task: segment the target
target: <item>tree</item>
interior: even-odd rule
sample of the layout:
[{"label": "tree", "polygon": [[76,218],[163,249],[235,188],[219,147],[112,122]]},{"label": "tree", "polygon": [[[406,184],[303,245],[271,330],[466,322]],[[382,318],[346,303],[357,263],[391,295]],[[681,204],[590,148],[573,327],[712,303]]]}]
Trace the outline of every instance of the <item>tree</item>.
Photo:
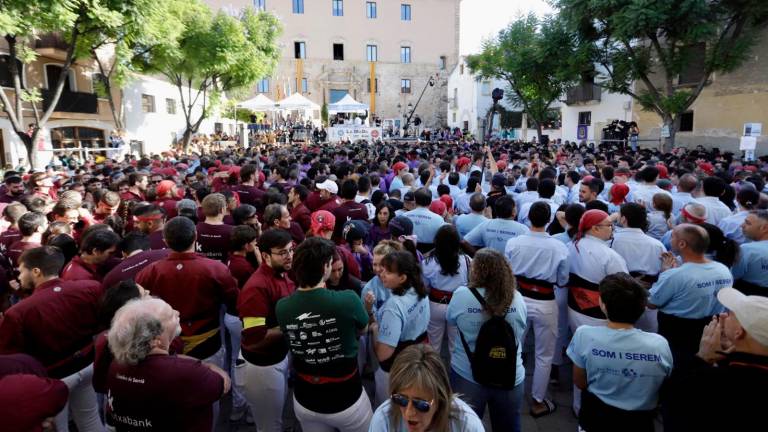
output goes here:
[{"label": "tree", "polygon": [[188,1],[177,11],[184,25],[177,47],[165,50],[148,50],[138,57],[144,71],[161,73],[178,89],[186,125],[182,142],[187,146],[193,134],[197,132],[202,122],[210,113],[225,92],[250,86],[274,70],[280,53],[276,41],[281,29],[278,21],[271,13],[255,12],[249,8],[244,9],[239,17],[233,17],[223,12],[212,15],[209,9],[197,1]]},{"label": "tree", "polygon": [[[666,149],[674,147],[675,135],[680,125],[680,117],[694,102],[715,72],[729,72],[738,68],[747,58],[768,18],[768,3],[764,0],[677,0],[655,1],[619,0],[557,0],[561,15],[568,18],[569,26],[590,49],[592,58],[599,66],[599,84],[611,91],[630,95],[646,110],[657,113],[670,132],[665,144]],[[635,82],[642,83],[642,87],[634,86]]]},{"label": "tree", "polygon": [[566,30],[564,23],[556,17],[550,17],[540,20],[533,13],[512,22],[493,39],[485,42],[480,54],[468,56],[467,63],[471,71],[481,79],[495,78],[503,80],[509,85],[506,94],[508,101],[514,105],[521,106],[535,125],[539,142],[542,138],[542,127],[550,116],[548,112],[552,103],[559,99],[567,89],[578,83],[581,73],[587,69],[584,53],[580,51],[574,36]]},{"label": "tree", "polygon": [[[126,22],[137,19],[145,13],[154,0],[36,0],[31,2],[27,0],[3,0],[0,4],[0,34],[5,38],[11,59],[18,59],[21,63],[21,69],[16,61],[9,61],[9,69],[14,89],[13,102],[4,92],[0,91],[0,103],[12,126],[14,131],[24,144],[30,165],[35,169],[40,165],[35,144],[58,104],[71,69],[76,61],[86,59],[90,56],[92,45],[104,46],[104,35],[112,33]],[[37,56],[34,46],[40,35],[56,33],[63,41],[66,49],[61,72],[55,85],[51,90],[48,107],[41,111],[42,92],[40,87],[33,87],[28,83],[22,83],[22,68],[36,60]],[[26,129],[27,120],[32,127]]]},{"label": "tree", "polygon": [[328,104],[324,102],[321,108],[321,120],[323,124],[323,125],[327,126],[328,124],[329,115],[328,108]]}]

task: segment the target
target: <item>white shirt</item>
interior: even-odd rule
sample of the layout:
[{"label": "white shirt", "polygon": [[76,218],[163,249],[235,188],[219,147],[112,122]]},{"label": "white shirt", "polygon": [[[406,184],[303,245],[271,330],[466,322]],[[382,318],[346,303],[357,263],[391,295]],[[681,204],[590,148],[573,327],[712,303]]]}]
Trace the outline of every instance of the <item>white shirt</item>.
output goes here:
[{"label": "white shirt", "polygon": [[749,212],[750,211],[742,210],[721,220],[718,225],[718,226],[723,232],[726,237],[733,240],[740,244],[746,243],[746,239],[741,228],[744,221]]},{"label": "white shirt", "polygon": [[706,207],[706,222],[714,225],[718,225],[720,221],[731,215],[732,213],[730,209],[716,197],[705,196],[695,199],[694,201]]},{"label": "white shirt", "polygon": [[533,279],[543,280],[563,287],[568,281],[570,268],[568,264],[568,249],[563,243],[546,233],[538,232],[531,232],[508,240],[504,254],[510,264],[514,274]]},{"label": "white shirt", "polygon": [[516,209],[521,210],[525,204],[534,202],[538,200],[539,196],[538,192],[534,191],[527,191],[518,194],[514,199],[516,203]]},{"label": "white shirt", "polygon": [[652,203],[653,205],[653,196],[658,193],[662,193],[671,196],[669,192],[661,188],[654,184],[637,184],[631,189],[633,198],[633,202],[643,201],[646,207],[649,211],[653,210]]},{"label": "white shirt", "polygon": [[577,242],[568,243],[570,268],[570,272],[594,284],[599,284],[605,276],[620,272],[629,273],[625,260],[617,252],[612,249],[602,240],[590,235],[586,235]]},{"label": "white shirt", "polygon": [[686,205],[690,202],[695,200],[691,193],[685,192],[676,192],[672,194],[673,206],[673,213],[677,218],[680,214],[685,205]]},{"label": "white shirt", "polygon": [[646,234],[639,228],[619,228],[614,232],[614,236],[611,248],[619,254],[625,261],[630,272],[639,272],[646,275],[658,275],[661,270],[661,254],[667,250],[660,241],[651,237]]},{"label": "white shirt", "polygon": [[527,203],[522,206],[518,215],[518,221],[524,224],[529,227],[531,226],[529,218],[530,209],[534,202],[545,202],[550,206],[551,212],[549,223],[552,223],[556,215],[559,205],[555,203],[552,199],[547,199],[541,198],[531,202]]},{"label": "white shirt", "polygon": [[358,194],[355,198],[355,202],[357,203],[361,203],[366,200],[368,200],[368,202],[364,204],[366,207],[368,211],[368,220],[373,219],[375,215],[376,207],[370,202],[370,198],[367,196]]}]

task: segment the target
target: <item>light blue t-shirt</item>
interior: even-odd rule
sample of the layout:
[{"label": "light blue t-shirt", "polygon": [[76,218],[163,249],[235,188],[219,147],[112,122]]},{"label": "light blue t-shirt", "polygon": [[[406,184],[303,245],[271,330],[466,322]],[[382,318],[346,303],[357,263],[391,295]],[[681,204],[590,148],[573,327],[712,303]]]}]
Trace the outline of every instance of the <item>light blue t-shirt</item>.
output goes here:
[{"label": "light blue t-shirt", "polygon": [[685,263],[679,267],[670,269],[661,273],[657,281],[650,290],[649,302],[657,307],[661,312],[681,318],[694,319],[700,319],[724,312],[724,308],[717,299],[717,292],[721,289],[733,286],[733,278],[729,269],[724,265],[714,261],[701,264],[693,263]]},{"label": "light blue t-shirt", "polygon": [[403,296],[393,295],[383,304],[379,313],[379,328],[378,341],[392,347],[396,347],[400,341],[413,341],[426,332],[430,317],[429,301],[427,296],[419,300],[414,288],[409,288]]},{"label": "light blue t-shirt", "polygon": [[[449,325],[456,325],[464,336],[470,348],[474,353],[476,341],[482,324],[488,319],[488,315],[484,313],[479,302],[467,287],[463,286],[455,291],[447,309],[446,318]],[[525,372],[521,357],[522,347],[522,338],[526,329],[527,310],[522,294],[516,293],[504,319],[512,326],[519,347],[517,355],[515,385],[522,383],[525,377]],[[451,353],[451,368],[461,377],[471,382],[476,383],[473,378],[472,368],[462,343],[457,342],[454,346]],[[479,288],[480,295],[485,295],[485,289]]]},{"label": "light blue t-shirt", "polygon": [[477,226],[484,222],[487,222],[489,219],[481,214],[471,213],[467,214],[460,215],[454,218],[454,224],[461,239],[462,239],[473,229]]},{"label": "light blue t-shirt", "polygon": [[389,187],[389,191],[393,191],[404,187],[402,180],[399,176],[394,176],[391,183]]},{"label": "light blue t-shirt", "polygon": [[567,231],[564,232],[553,235],[552,234],[552,238],[554,238],[560,241],[564,244],[566,244],[566,245],[572,241],[572,239],[569,235]]},{"label": "light blue t-shirt", "polygon": [[667,340],[658,334],[644,332],[638,329],[617,330],[602,326],[583,326],[578,327],[566,352],[577,367],[585,369],[586,373],[588,390],[606,404],[625,410],[633,411],[654,409],[657,405],[659,390],[664,381],[671,373],[673,365],[673,359]]},{"label": "light blue t-shirt", "polygon": [[446,292],[454,292],[458,287],[468,284],[468,279],[469,269],[471,265],[471,259],[466,255],[460,254],[458,258],[459,266],[457,274],[453,275],[447,275],[442,273],[442,268],[437,260],[434,256],[428,256],[425,260],[421,262],[423,277],[428,286]]},{"label": "light blue t-shirt", "polygon": [[417,236],[417,243],[434,243],[434,238],[439,228],[446,224],[443,218],[424,207],[418,207],[402,215],[410,219],[414,226],[413,231]]},{"label": "light blue t-shirt", "polygon": [[[454,396],[453,408],[450,415],[450,419],[449,432],[484,432],[485,430],[481,420],[468,404]],[[390,413],[393,408],[391,400],[387,400],[374,412],[369,428],[369,432],[406,432],[408,429],[402,417],[398,427],[392,428],[390,417]]]},{"label": "light blue t-shirt", "polygon": [[741,246],[739,259],[732,269],[733,279],[740,279],[759,286],[768,288],[768,240],[745,243]]},{"label": "light blue t-shirt", "polygon": [[372,307],[372,312],[377,315],[377,319],[379,318],[377,313],[389,297],[392,297],[392,291],[383,286],[382,282],[378,276],[374,276],[363,288],[361,291],[361,299],[363,303],[368,292],[373,292],[375,299],[374,303]]},{"label": "light blue t-shirt", "polygon": [[493,219],[479,225],[467,234],[464,239],[473,246],[478,247],[487,247],[497,250],[503,254],[509,239],[525,234],[530,232],[529,228],[522,224],[512,220],[504,219]]}]

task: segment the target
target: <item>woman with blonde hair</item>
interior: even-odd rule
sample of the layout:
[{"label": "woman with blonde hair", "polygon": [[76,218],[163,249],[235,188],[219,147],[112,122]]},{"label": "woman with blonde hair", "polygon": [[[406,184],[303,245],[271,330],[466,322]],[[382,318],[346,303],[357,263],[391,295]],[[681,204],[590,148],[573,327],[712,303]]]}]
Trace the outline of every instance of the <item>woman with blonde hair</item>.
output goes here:
[{"label": "woman with blonde hair", "polygon": [[[524,391],[525,372],[522,361],[520,348],[526,325],[527,311],[523,296],[516,294],[516,283],[513,273],[504,256],[496,250],[484,248],[475,255],[472,262],[468,286],[462,286],[455,291],[448,306],[446,317],[448,324],[457,326],[462,343],[455,343],[451,353],[451,383],[454,390],[463,395],[478,416],[482,416],[488,405],[493,431],[520,431],[520,412]],[[508,339],[495,341],[493,347],[504,346],[504,355],[499,357],[505,364],[503,370],[509,370],[509,374],[498,373],[489,377],[488,369],[473,367],[473,362],[490,358],[481,356],[481,336],[487,336],[485,323],[500,325],[504,324]],[[477,372],[486,372],[481,376],[476,376]],[[517,352],[510,354],[507,347]]]},{"label": "woman with blonde hair", "polygon": [[452,392],[446,369],[439,355],[428,345],[421,344],[411,346],[402,351],[395,361],[391,370],[389,380],[390,398],[377,409],[372,419],[369,432],[398,432],[402,431],[417,432],[431,431],[462,432],[479,432],[485,430],[481,420],[475,412]]}]

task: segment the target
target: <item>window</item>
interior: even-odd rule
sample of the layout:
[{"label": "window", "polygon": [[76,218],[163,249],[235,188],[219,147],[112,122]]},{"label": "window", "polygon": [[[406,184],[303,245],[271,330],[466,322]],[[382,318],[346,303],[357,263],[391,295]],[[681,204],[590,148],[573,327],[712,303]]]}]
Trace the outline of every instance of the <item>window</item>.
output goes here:
[{"label": "window", "polygon": [[142,112],[145,113],[154,113],[155,111],[155,100],[154,96],[145,94],[142,94],[141,99],[142,97]]},{"label": "window", "polygon": [[294,42],[294,58],[299,59],[305,59],[306,57],[306,46],[305,42],[301,41],[302,42]]},{"label": "window", "polygon": [[344,59],[344,45],[342,44],[338,44],[334,43],[333,46],[333,59],[336,60],[343,61]]},{"label": "window", "polygon": [[332,8],[333,16],[343,16],[343,0],[332,0]]},{"label": "window", "polygon": [[367,61],[370,62],[376,62],[377,60],[377,45],[367,45]]},{"label": "window", "polygon": [[175,99],[170,98],[166,98],[166,110],[167,114],[175,115],[176,113],[176,103]]},{"label": "window", "polygon": [[591,111],[587,111],[589,112],[579,112],[578,115],[578,125],[587,125],[587,126],[591,125]]},{"label": "window", "polygon": [[439,62],[439,66],[440,70],[445,70],[447,67],[447,60],[446,56],[440,56]]},{"label": "window", "polygon": [[293,8],[293,13],[296,14],[303,14],[304,12],[304,0],[292,0]]},{"label": "window", "polygon": [[[0,87],[13,87],[13,77],[10,70],[10,61],[11,57],[8,55],[0,55]],[[17,68],[21,81],[21,87],[24,88],[24,84],[23,80],[24,74],[24,67],[21,61],[17,59],[16,62]]]},{"label": "window", "polygon": [[491,94],[491,87],[490,82],[485,81],[481,83],[481,92],[482,96],[490,96]]},{"label": "window", "polygon": [[257,87],[257,91],[260,93],[269,93],[269,79],[267,78],[263,78],[258,82]]},{"label": "window", "polygon": [[692,132],[693,130],[694,114],[691,110],[680,115],[680,123],[679,132]]},{"label": "window", "polygon": [[401,79],[401,93],[406,94],[410,94],[411,92],[411,80],[409,79]]},{"label": "window", "polygon": [[[304,94],[308,93],[308,79],[306,78],[302,78],[301,81],[301,85],[300,89],[301,89],[300,93]],[[298,80],[297,83],[296,88],[299,89]]]},{"label": "window", "polygon": [[401,63],[406,64],[410,64],[411,62],[411,48],[409,47],[401,47],[401,55],[400,53],[401,59]]},{"label": "window", "polygon": [[411,5],[409,4],[401,4],[401,20],[404,21],[411,21]]},{"label": "window", "polygon": [[369,19],[373,19],[377,18],[377,6],[376,2],[366,2],[366,17]]},{"label": "window", "polygon": [[[370,93],[371,93],[371,80],[369,77],[367,80],[367,92]],[[379,92],[378,83],[378,78],[375,78],[374,81],[375,89],[375,93],[377,93]]]},{"label": "window", "polygon": [[263,11],[266,10],[266,0],[253,0],[253,3],[255,9]]}]

